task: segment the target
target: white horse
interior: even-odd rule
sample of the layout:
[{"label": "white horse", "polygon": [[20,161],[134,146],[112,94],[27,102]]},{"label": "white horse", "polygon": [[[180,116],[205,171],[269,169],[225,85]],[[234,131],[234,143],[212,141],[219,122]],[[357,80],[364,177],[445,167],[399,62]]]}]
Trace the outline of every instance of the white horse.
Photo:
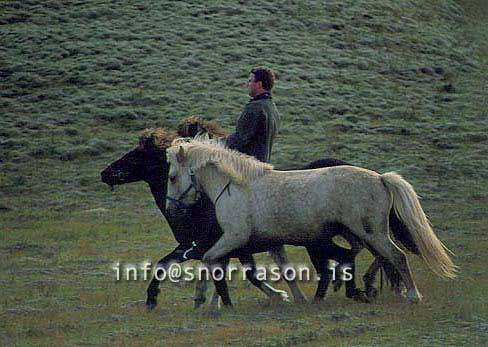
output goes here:
[{"label": "white horse", "polygon": [[424,261],[438,275],[447,278],[455,278],[457,269],[448,255],[449,250],[435,235],[412,186],[398,174],[392,172],[381,175],[373,171],[351,166],[343,166],[301,171],[277,171],[270,165],[238,152],[227,149],[216,143],[199,139],[188,142],[176,139],[167,151],[170,167],[168,185],[169,208],[176,208],[175,201],[189,205],[198,200],[198,191],[204,191],[215,204],[217,218],[224,235],[204,256],[203,260],[209,267],[234,250],[247,245],[255,247],[288,244],[303,246],[322,238],[326,232],[325,225],[332,222],[340,223],[346,226],[369,246],[392,263],[399,272],[407,288],[407,298],[417,303],[422,298],[413,279],[405,254],[389,237],[389,213],[393,207],[399,218],[407,227]]}]

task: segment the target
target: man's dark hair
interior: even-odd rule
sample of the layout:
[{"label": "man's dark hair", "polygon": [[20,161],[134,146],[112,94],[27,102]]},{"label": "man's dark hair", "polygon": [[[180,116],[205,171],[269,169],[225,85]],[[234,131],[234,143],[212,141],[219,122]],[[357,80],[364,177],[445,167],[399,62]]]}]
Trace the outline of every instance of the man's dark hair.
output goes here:
[{"label": "man's dark hair", "polygon": [[259,66],[252,69],[251,72],[255,77],[255,82],[257,82],[261,81],[262,83],[263,89],[269,91],[273,88],[275,77],[273,70],[270,69],[262,66]]}]

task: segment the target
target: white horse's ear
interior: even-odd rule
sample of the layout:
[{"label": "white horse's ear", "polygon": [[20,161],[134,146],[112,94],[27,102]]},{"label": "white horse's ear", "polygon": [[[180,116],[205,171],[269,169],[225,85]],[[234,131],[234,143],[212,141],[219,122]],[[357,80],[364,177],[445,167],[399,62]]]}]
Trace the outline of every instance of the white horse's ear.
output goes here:
[{"label": "white horse's ear", "polygon": [[208,142],[210,138],[208,132],[201,130],[195,135],[194,140],[198,142]]},{"label": "white horse's ear", "polygon": [[182,146],[181,147],[180,145],[179,150],[176,156],[177,162],[181,164],[182,163],[183,163],[185,159],[185,155],[184,150]]}]

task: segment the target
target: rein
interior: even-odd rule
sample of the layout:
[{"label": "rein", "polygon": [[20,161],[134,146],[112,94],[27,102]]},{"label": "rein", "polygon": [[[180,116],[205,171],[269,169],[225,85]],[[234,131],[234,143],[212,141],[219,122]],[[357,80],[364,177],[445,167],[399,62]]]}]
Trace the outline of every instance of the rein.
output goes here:
[{"label": "rein", "polygon": [[201,193],[202,192],[197,189],[195,174],[192,169],[188,169],[191,182],[187,189],[181,194],[179,198],[174,198],[170,196],[166,195],[166,199],[170,201],[176,202],[180,208],[189,208],[195,204],[190,205],[186,205],[182,202],[183,200],[193,187],[195,189],[196,197],[195,201],[198,201]]},{"label": "rein", "polygon": [[224,187],[223,189],[217,197],[214,203],[214,205],[215,207],[217,203],[220,198],[227,189],[228,196],[229,195],[230,197],[230,191],[229,186],[230,188],[231,181],[229,181]]}]

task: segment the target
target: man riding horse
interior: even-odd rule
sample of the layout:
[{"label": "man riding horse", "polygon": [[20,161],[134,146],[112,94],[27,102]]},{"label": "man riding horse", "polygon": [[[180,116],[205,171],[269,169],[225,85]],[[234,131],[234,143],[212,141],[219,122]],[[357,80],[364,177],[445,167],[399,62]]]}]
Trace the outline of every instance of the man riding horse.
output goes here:
[{"label": "man riding horse", "polygon": [[253,156],[259,160],[265,162],[270,162],[272,145],[277,131],[277,121],[279,117],[278,111],[275,104],[272,99],[271,91],[274,84],[275,76],[272,70],[264,67],[258,67],[251,70],[247,83],[248,94],[252,98],[246,105],[237,122],[236,131],[227,138],[226,143],[229,148],[234,149],[240,152]]}]

